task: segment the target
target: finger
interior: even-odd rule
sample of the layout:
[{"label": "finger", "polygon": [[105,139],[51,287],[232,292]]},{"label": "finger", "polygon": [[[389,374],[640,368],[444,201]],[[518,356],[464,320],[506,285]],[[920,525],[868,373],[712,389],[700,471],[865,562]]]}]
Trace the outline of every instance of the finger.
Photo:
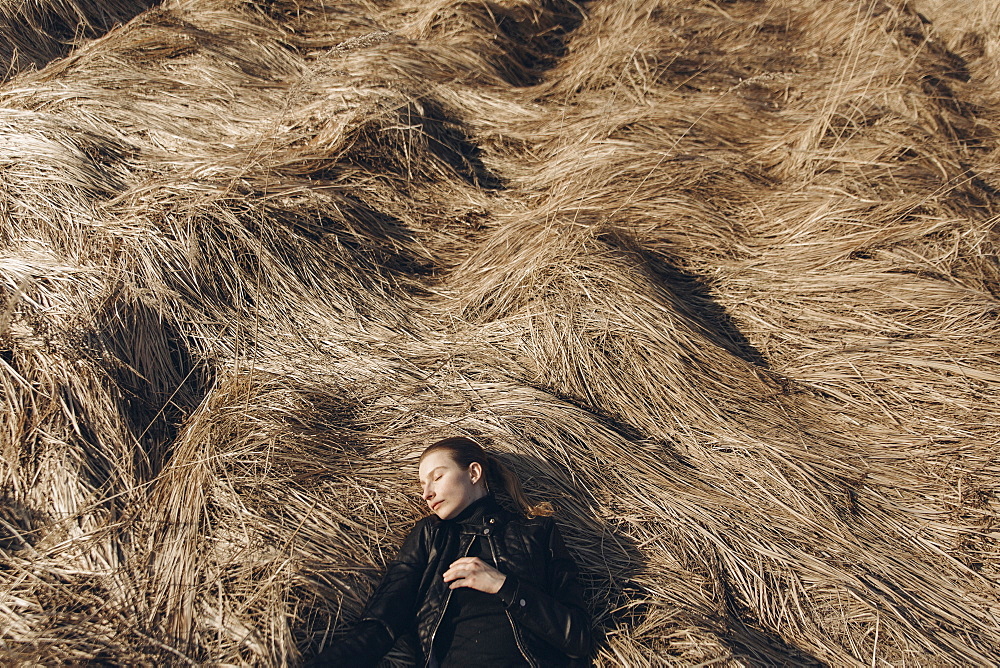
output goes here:
[{"label": "finger", "polygon": [[446,582],[450,583],[451,588],[455,588],[461,586],[467,586],[470,581],[470,575],[465,573],[452,573],[449,577],[445,578]]},{"label": "finger", "polygon": [[448,581],[467,577],[472,574],[466,569],[460,568],[452,568],[444,573],[444,579]]}]

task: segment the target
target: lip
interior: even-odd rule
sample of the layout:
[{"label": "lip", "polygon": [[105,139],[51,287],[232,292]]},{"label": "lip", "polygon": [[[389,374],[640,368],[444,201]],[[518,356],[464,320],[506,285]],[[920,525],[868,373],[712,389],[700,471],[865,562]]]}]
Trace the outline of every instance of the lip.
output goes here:
[{"label": "lip", "polygon": [[443,502],[443,500],[439,500],[431,504],[430,508],[432,511],[436,510],[438,506],[440,506]]}]

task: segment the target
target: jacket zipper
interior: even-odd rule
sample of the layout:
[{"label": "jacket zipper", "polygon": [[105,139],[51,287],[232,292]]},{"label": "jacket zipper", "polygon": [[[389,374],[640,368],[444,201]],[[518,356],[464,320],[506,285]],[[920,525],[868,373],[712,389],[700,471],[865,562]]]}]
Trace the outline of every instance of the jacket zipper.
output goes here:
[{"label": "jacket zipper", "polygon": [[[521,642],[517,628],[509,612],[505,609],[505,613],[511,625],[516,644],[522,656],[532,668],[536,668],[536,663],[528,654],[524,649]],[[494,567],[499,571],[499,566],[496,554],[496,547],[494,542],[492,536],[488,535],[486,537],[491,550],[492,559],[494,563]]]},{"label": "jacket zipper", "polygon": [[[450,599],[454,590],[449,588],[445,600],[431,636],[428,655],[425,661],[425,668],[429,666],[433,657],[434,647],[434,642],[436,638],[436,634],[442,621]],[[466,548],[463,557],[467,557],[471,549],[474,539],[472,538]]]}]

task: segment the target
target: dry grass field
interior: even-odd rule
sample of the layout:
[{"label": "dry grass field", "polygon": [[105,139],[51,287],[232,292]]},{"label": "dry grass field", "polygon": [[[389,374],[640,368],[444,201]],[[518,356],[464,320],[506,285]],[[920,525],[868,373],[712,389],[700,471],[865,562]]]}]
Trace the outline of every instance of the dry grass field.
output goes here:
[{"label": "dry grass field", "polygon": [[[0,0],[0,412],[0,664],[297,665],[351,627],[387,560],[424,508],[416,492],[416,454],[433,438],[467,433],[502,453],[536,500],[549,499],[582,571],[598,634],[598,666],[720,665],[961,666],[1000,664],[1000,234],[1000,6],[991,0],[171,0],[153,7],[115,0]],[[386,665],[409,665],[406,647],[397,647]]]}]

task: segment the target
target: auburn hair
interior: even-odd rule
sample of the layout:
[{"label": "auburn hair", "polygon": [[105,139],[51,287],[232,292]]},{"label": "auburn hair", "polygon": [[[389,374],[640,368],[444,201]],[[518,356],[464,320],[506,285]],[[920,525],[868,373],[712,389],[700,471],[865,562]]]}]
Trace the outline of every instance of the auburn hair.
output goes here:
[{"label": "auburn hair", "polygon": [[448,452],[451,457],[464,471],[474,462],[479,462],[484,471],[487,489],[492,492],[502,491],[514,502],[522,513],[529,517],[550,516],[554,514],[554,507],[548,502],[532,504],[525,494],[518,478],[500,459],[489,453],[475,440],[462,436],[456,436],[443,439],[431,444],[421,453],[420,460],[432,452],[443,450]]}]

